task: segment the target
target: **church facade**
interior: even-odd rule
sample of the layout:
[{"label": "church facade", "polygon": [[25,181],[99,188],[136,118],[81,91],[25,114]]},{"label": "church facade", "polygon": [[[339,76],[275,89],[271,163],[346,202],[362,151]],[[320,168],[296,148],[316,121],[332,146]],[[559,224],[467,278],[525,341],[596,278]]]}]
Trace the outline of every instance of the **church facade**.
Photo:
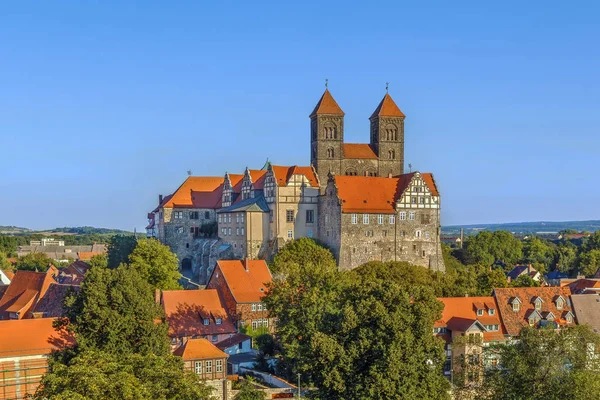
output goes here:
[{"label": "church facade", "polygon": [[[275,166],[268,162],[259,170],[246,170],[242,175],[226,174],[222,177],[190,177],[173,194],[160,198],[159,206],[149,214],[148,236],[153,236],[170,246],[185,264],[214,263],[210,256],[195,254],[201,249],[206,249],[206,240],[212,240],[219,251],[213,258],[271,258],[287,241],[303,237],[316,238],[329,247],[335,256],[340,269],[351,269],[370,261],[405,261],[437,271],[445,271],[440,244],[440,195],[432,174],[416,172],[404,174],[404,114],[387,92],[370,117],[369,143],[344,143],[344,112],[327,89],[310,115],[310,166]],[[204,274],[210,274],[210,264]]]}]

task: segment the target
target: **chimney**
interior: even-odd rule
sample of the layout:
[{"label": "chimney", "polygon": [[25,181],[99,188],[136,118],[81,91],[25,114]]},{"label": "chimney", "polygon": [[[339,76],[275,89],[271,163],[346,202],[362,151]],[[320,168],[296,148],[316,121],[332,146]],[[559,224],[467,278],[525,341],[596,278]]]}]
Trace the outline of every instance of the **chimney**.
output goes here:
[{"label": "chimney", "polygon": [[248,259],[249,258],[245,258],[242,260],[242,264],[246,272],[249,272]]},{"label": "chimney", "polygon": [[159,206],[163,201],[163,195],[161,194],[159,194]]},{"label": "chimney", "polygon": [[532,266],[533,265],[529,264],[527,266],[527,272],[528,274],[532,272]]},{"label": "chimney", "polygon": [[155,289],[155,302],[158,304],[160,304],[161,293],[160,289]]}]

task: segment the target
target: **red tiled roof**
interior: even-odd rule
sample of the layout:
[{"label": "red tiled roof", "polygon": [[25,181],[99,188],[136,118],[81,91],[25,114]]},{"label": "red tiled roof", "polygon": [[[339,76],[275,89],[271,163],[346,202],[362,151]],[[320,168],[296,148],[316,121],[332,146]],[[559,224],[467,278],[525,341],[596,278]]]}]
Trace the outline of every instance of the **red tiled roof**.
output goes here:
[{"label": "red tiled roof", "polygon": [[[162,291],[162,297],[161,304],[163,307],[169,327],[169,335],[173,337],[182,337],[199,335],[201,336],[206,335],[230,333],[235,333],[235,330],[225,311],[220,299],[218,293],[215,289],[206,289],[202,290],[170,290]],[[217,325],[215,319],[219,315],[222,319],[222,323]],[[209,325],[203,325],[203,318],[209,318]]]},{"label": "red tiled roof", "polygon": [[264,260],[218,260],[217,264],[235,299],[239,303],[247,303],[260,302],[267,290],[265,284],[272,282],[272,276],[266,263]]},{"label": "red tiled roof", "polygon": [[273,172],[279,186],[286,186],[290,180],[293,175],[304,175],[310,182],[311,186],[315,187],[319,187],[318,178],[315,170],[310,166],[276,166],[272,165]]},{"label": "red tiled roof", "polygon": [[8,279],[12,280],[14,276],[14,272],[10,270],[2,270],[2,271],[6,276]]},{"label": "red tiled roof", "polygon": [[403,113],[398,107],[388,93],[386,94],[379,104],[375,111],[373,113],[370,118],[385,116],[390,117],[406,117]]},{"label": "red tiled roof", "polygon": [[[207,177],[189,176],[183,183],[164,204],[163,207],[171,208],[178,207],[211,208],[215,208],[216,206],[217,199],[220,200],[220,193],[216,195],[214,194],[220,187],[222,191],[222,188],[224,177]],[[201,193],[207,194],[210,201],[207,201]],[[196,198],[192,200],[192,194],[193,192]],[[215,202],[211,203],[212,199]],[[207,207],[198,206],[203,205]]]},{"label": "red tiled roof", "polygon": [[408,185],[410,181],[409,177],[400,178],[365,177],[360,176],[335,176],[335,183],[342,206],[342,211],[346,213],[363,212],[382,213],[386,213],[390,214],[395,213],[395,202]]},{"label": "red tiled roof", "polygon": [[66,336],[61,332],[55,331],[53,324],[56,319],[50,318],[43,318],[39,319],[11,320],[0,321],[0,359],[8,357],[15,357],[31,355],[43,355],[48,354],[53,350],[62,348],[66,345],[74,343],[73,336]]},{"label": "red tiled roof", "polygon": [[204,338],[199,338],[197,339],[190,339],[174,351],[173,354],[180,357],[184,360],[213,359],[216,358],[226,358],[229,356]]},{"label": "red tiled roof", "polygon": [[[463,332],[471,326],[477,321],[483,325],[499,325],[499,331],[495,332],[483,332],[484,341],[488,342],[491,341],[504,340],[504,336],[507,332],[502,323],[499,312],[498,307],[494,298],[490,296],[488,297],[466,297],[438,298],[444,305],[441,319],[434,324],[434,327],[446,327],[452,331]],[[479,309],[484,310],[484,316],[478,316],[476,310]],[[494,315],[489,315],[489,309],[494,309]]]},{"label": "red tiled roof", "polygon": [[252,339],[252,337],[244,334],[238,333],[236,333],[229,338],[225,339],[220,342],[216,343],[215,346],[222,350],[224,350],[232,346],[238,345],[238,344]]},{"label": "red tiled roof", "polygon": [[8,288],[0,300],[0,314],[12,312],[20,312],[19,318],[25,318],[27,313],[39,298],[43,297],[54,279],[49,268],[49,273],[43,273],[27,271],[17,271]]},{"label": "red tiled roof", "polygon": [[[498,305],[503,322],[509,335],[514,336],[518,336],[521,329],[530,325],[526,317],[536,309],[532,301],[539,296],[542,300],[542,308],[539,310],[540,314],[550,311],[555,317],[555,322],[561,325],[568,323],[564,318],[566,312],[573,312],[570,302],[570,290],[565,287],[522,287],[520,288],[498,288],[494,289],[494,296]],[[518,298],[521,303],[519,311],[515,312],[512,307],[512,300]],[[555,302],[558,296],[562,296],[564,303],[561,310],[557,309]]]},{"label": "red tiled roof", "polygon": [[79,290],[79,286],[76,285],[52,283],[44,295],[39,299],[32,312],[35,313],[39,313],[42,318],[55,318],[64,316],[65,312],[64,303],[65,298],[71,293]]},{"label": "red tiled roof", "polygon": [[78,252],[78,259],[81,260],[85,261],[89,260],[94,256],[98,255],[105,254],[104,252],[96,252],[92,251],[88,252],[83,251],[85,252]]},{"label": "red tiled roof", "polygon": [[356,144],[346,143],[343,145],[344,159],[377,159],[377,156],[369,144]]},{"label": "red tiled roof", "polygon": [[323,114],[344,115],[344,113],[339,106],[330,93],[327,88],[324,93],[315,107],[310,116],[311,117],[315,115]]}]

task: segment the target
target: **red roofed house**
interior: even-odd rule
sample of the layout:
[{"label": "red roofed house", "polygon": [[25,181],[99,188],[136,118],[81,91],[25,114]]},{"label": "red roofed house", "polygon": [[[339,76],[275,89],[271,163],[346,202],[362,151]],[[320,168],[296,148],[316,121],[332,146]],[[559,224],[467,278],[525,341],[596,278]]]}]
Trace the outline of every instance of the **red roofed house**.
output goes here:
[{"label": "red roofed house", "polygon": [[512,337],[517,337],[524,326],[550,326],[558,328],[565,325],[571,325],[575,323],[575,318],[571,304],[569,287],[520,287],[518,288],[496,288],[493,293],[500,311],[500,315],[508,333]]},{"label": "red roofed house", "polygon": [[215,344],[237,333],[223,306],[218,293],[216,289],[206,289],[204,290],[166,290],[160,292],[160,303],[164,310],[169,329],[169,335],[173,346],[179,346],[189,339],[198,338],[204,338]]},{"label": "red roofed house", "polygon": [[320,203],[320,238],[333,252],[341,269],[351,269],[372,260],[389,261],[404,261],[441,271],[445,271],[440,242],[440,197],[432,175],[427,173],[414,172],[391,178],[355,176],[331,176]]},{"label": "red roofed house", "polygon": [[34,394],[44,373],[47,369],[47,357],[52,351],[73,343],[73,339],[55,331],[53,324],[56,319],[50,318],[37,319],[0,321],[0,399],[21,399]]},{"label": "red roofed house", "polygon": [[[444,305],[441,319],[435,323],[433,333],[447,342],[446,348],[447,358],[443,373],[451,380],[453,374],[463,374],[464,378],[477,383],[482,375],[483,360],[482,355],[482,345],[507,340],[507,332],[502,323],[495,298],[491,296],[487,297],[468,297],[438,298]],[[475,338],[475,340],[465,340],[464,337]],[[498,360],[490,360],[490,363],[496,364]]]},{"label": "red roofed house", "polygon": [[232,321],[238,328],[251,327],[255,330],[261,328],[265,328],[272,332],[274,327],[273,318],[269,318],[267,309],[262,300],[267,291],[266,284],[272,282],[272,276],[265,260],[219,260],[210,278],[207,287],[218,291],[226,310]]}]

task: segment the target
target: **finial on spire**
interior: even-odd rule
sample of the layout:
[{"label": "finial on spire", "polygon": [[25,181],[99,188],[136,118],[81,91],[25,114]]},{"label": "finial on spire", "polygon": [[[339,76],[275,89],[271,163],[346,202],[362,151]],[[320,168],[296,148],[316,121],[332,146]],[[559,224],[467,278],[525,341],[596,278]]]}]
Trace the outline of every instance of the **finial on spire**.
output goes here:
[{"label": "finial on spire", "polygon": [[191,170],[187,170],[188,177],[189,176],[193,175],[192,174],[192,171]]},{"label": "finial on spire", "polygon": [[326,77],[325,82],[325,86],[327,90],[328,87],[328,80]]},{"label": "finial on spire", "polygon": [[388,92],[389,86],[389,82],[386,82],[386,94]]},{"label": "finial on spire", "polygon": [[408,164],[409,168],[409,170],[412,174],[412,164],[410,163]]}]

